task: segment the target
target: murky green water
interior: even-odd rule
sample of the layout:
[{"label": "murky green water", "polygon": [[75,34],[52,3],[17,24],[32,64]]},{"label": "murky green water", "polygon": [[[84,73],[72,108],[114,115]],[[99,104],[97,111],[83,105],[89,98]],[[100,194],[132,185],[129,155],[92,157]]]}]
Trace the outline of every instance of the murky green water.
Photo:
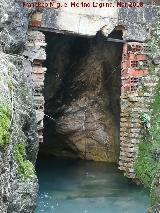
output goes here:
[{"label": "murky green water", "polygon": [[36,213],[44,212],[47,213],[116,213],[143,213],[147,211],[148,203],[148,194],[142,187],[138,187],[133,184],[126,178],[123,175],[116,167],[115,165],[101,163],[78,161],[57,160],[53,159],[43,159],[38,162],[37,169],[39,180],[40,186],[38,202]]}]

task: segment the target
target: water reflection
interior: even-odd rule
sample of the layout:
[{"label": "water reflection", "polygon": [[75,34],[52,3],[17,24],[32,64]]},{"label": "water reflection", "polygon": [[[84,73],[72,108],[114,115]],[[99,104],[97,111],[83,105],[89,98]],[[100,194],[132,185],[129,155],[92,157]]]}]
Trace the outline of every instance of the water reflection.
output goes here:
[{"label": "water reflection", "polygon": [[138,187],[133,184],[126,178],[123,175],[117,168],[115,165],[95,162],[73,161],[50,159],[40,159],[37,165],[37,169],[39,180],[40,186],[38,202],[36,213],[44,212],[47,213],[106,213],[142,213],[147,212],[148,198],[148,194],[142,187]]}]

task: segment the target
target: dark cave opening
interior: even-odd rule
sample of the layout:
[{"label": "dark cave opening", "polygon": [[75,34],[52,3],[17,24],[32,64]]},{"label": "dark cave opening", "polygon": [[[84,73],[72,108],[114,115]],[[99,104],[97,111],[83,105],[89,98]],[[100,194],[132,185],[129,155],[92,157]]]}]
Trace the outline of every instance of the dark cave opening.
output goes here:
[{"label": "dark cave opening", "polygon": [[[48,32],[45,34],[47,46],[46,52],[47,58],[44,65],[47,69],[45,76],[45,85],[44,89],[45,105],[45,114],[49,116],[44,118],[44,142],[40,146],[40,155],[51,155],[63,158],[76,158],[99,161],[117,162],[119,151],[120,117],[120,99],[121,77],[121,71],[122,43],[111,42],[107,42],[100,32],[93,38],[87,38]],[[114,31],[108,36],[118,39],[122,39],[122,31]]]}]

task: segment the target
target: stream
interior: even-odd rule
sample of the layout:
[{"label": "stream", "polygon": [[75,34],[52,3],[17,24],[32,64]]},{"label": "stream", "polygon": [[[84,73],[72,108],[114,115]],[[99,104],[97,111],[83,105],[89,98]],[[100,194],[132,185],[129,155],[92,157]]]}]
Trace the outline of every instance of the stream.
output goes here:
[{"label": "stream", "polygon": [[39,190],[38,203],[36,213],[44,212],[45,213],[143,213],[147,212],[148,205],[149,201],[149,196],[147,191],[142,187],[137,186],[125,177],[122,172],[117,169],[117,165],[112,164],[108,164],[100,162],[88,162],[80,160],[60,160],[53,158],[39,158],[37,165],[37,172],[40,186]]}]

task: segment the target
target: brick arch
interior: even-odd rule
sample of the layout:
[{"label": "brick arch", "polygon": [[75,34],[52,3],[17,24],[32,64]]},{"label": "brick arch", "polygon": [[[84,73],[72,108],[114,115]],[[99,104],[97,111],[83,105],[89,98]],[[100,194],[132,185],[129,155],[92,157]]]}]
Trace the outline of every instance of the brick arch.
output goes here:
[{"label": "brick arch", "polygon": [[[135,162],[138,154],[138,145],[140,141],[141,135],[140,133],[142,125],[139,116],[139,111],[148,112],[148,105],[152,99],[151,94],[147,93],[139,93],[139,89],[141,85],[143,79],[145,76],[149,85],[151,81],[150,77],[151,78],[148,74],[148,55],[150,52],[150,48],[147,44],[143,43],[135,42],[125,42],[123,46],[123,51],[121,69],[121,94],[120,103],[121,107],[120,118],[120,146],[119,169],[124,171],[129,178],[136,178],[134,167]],[[29,51],[34,53],[30,59],[32,62],[32,73],[34,88],[34,97],[35,107],[37,118],[37,123],[38,141],[43,143],[43,127],[44,105],[43,86],[44,88],[44,77],[46,69],[43,65],[43,61],[46,59],[45,50],[46,45],[45,41],[45,37],[43,33],[39,31],[29,31],[28,34],[28,40],[27,47]],[[143,103],[145,100],[146,104]],[[119,29],[119,26],[116,28]]]}]

